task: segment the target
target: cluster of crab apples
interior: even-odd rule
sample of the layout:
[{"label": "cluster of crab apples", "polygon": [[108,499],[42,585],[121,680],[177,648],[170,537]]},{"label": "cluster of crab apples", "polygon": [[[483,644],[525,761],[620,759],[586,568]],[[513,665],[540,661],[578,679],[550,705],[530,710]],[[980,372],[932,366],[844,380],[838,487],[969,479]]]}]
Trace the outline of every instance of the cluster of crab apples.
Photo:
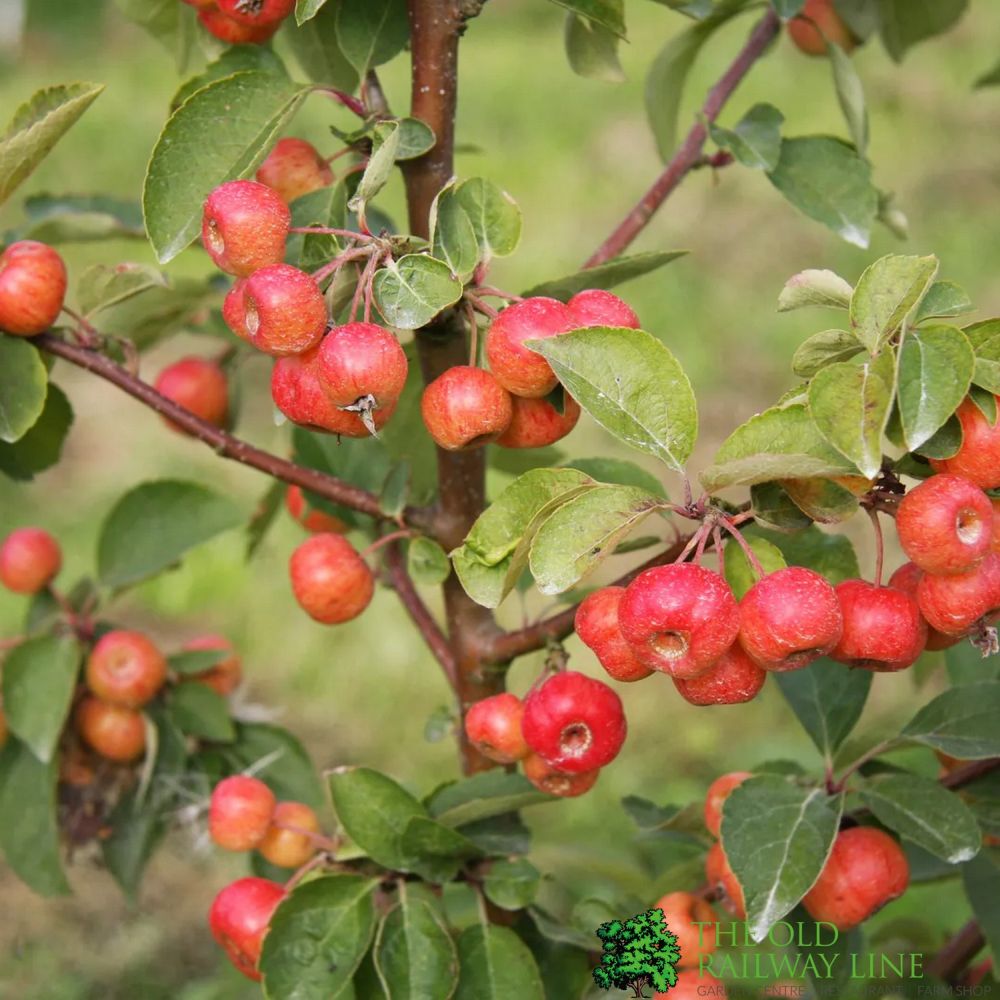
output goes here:
[{"label": "cluster of crab apples", "polygon": [[196,8],[199,21],[214,37],[228,44],[263,44],[272,38],[283,22],[295,10],[295,0],[180,0],[185,4]]}]

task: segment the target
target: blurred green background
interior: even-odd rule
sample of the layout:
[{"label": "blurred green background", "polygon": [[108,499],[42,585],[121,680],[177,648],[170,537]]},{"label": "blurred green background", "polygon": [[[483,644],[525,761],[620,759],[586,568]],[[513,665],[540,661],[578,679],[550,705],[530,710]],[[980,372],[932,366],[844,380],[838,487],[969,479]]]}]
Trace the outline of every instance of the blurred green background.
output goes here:
[{"label": "blurred green background", "polygon": [[[424,740],[425,721],[449,696],[444,682],[388,592],[360,620],[334,630],[312,623],[295,607],[287,584],[286,559],[302,533],[283,516],[249,566],[236,531],[197,551],[179,569],[128,594],[114,609],[115,621],[150,632],[170,651],[200,630],[225,632],[242,651],[248,683],[241,711],[279,720],[303,739],[321,768],[360,762],[383,768],[421,794],[457,773],[453,744]],[[562,52],[563,11],[544,0],[492,0],[463,41],[459,141],[479,148],[458,157],[460,175],[484,174],[503,185],[521,205],[526,223],[520,251],[494,268],[493,283],[515,290],[575,269],[651,181],[660,166],[641,106],[645,70],[664,41],[687,22],[648,0],[628,0],[631,42],[621,51],[628,82],[617,87],[574,77]],[[777,316],[775,299],[786,277],[806,267],[832,267],[853,282],[869,261],[902,245],[880,228],[868,252],[849,246],[787,205],[762,174],[735,167],[692,175],[662,210],[635,248],[687,248],[691,255],[623,290],[649,330],[656,332],[683,361],[698,392],[702,430],[692,469],[702,467],[728,431],[792,384],[789,355],[803,337],[836,322],[816,311]],[[29,1000],[172,998],[203,1000],[257,996],[257,990],[231,971],[208,937],[204,916],[213,894],[243,866],[208,849],[193,828],[176,833],[152,863],[138,904],[131,908],[90,858],[80,856],[72,871],[73,898],[40,902],[0,867],[0,996]],[[898,68],[875,43],[855,55],[869,101],[876,184],[895,193],[912,226],[905,252],[938,253],[944,276],[965,285],[983,317],[1000,311],[1000,252],[992,217],[1000,185],[1000,90],[972,90],[972,82],[996,60],[1000,18],[994,3],[978,2],[950,36],[918,46]],[[620,690],[629,716],[631,738],[588,797],[530,811],[535,863],[585,897],[617,882],[646,904],[680,883],[666,870],[651,884],[636,861],[630,825],[616,805],[623,794],[637,794],[662,802],[698,799],[715,775],[780,757],[818,766],[816,754],[773,686],[751,706],[700,710],[682,702],[664,678]],[[179,81],[172,59],[155,41],[125,22],[112,3],[31,0],[21,40],[13,36],[19,3],[0,0],[0,96],[6,117],[40,85],[83,79],[105,82],[108,90],[18,194],[109,192],[138,199],[146,162]],[[100,520],[123,489],[149,478],[176,475],[198,479],[232,494],[249,513],[267,483],[256,473],[216,459],[204,447],[166,431],[155,416],[113,389],[60,364],[54,376],[72,400],[77,416],[61,465],[25,487],[0,483],[0,529],[38,523],[57,533],[67,550],[66,581],[91,569]],[[806,59],[784,37],[736,94],[721,121],[732,125],[755,101],[771,101],[786,115],[785,134],[845,133],[825,60]],[[263,357],[242,365],[239,434],[274,451],[287,449],[286,433],[274,426],[267,388],[268,365]],[[920,689],[911,676],[878,676],[858,737],[869,742],[938,689],[933,675]],[[746,35],[746,16],[721,31],[704,50],[685,93],[683,124]],[[965,919],[962,900],[953,884],[917,887],[878,921],[932,909],[942,937]],[[65,247],[71,273],[92,262],[153,261],[145,243]],[[313,98],[291,129],[332,153],[327,124],[348,121],[321,98]],[[622,454],[620,447],[585,418],[564,446],[570,456]],[[143,355],[146,378],[183,353],[217,349],[200,338],[178,336]],[[406,107],[406,59],[398,59],[381,73],[396,111]],[[508,625],[544,612],[545,602],[513,596],[501,613]],[[15,634],[24,608],[16,598],[0,593],[1,634]],[[205,255],[193,250],[167,268],[172,275],[208,273]],[[541,657],[525,657],[510,672],[514,691],[528,688]],[[600,674],[593,657],[574,640],[569,644],[575,668]],[[0,211],[0,232],[22,221],[17,197]],[[384,204],[402,219],[400,191],[394,187]],[[933,774],[934,762],[926,752],[912,761]],[[863,524],[847,526],[865,549]]]}]

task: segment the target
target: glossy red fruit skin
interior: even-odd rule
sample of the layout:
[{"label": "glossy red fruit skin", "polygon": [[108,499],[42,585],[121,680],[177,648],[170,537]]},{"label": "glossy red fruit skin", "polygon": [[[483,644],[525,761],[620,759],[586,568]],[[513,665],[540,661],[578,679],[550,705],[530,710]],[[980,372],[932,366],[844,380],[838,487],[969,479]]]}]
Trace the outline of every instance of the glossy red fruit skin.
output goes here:
[{"label": "glossy red fruit skin", "polygon": [[11,532],[0,546],[0,581],[6,589],[19,594],[33,594],[42,590],[57,576],[62,564],[61,548],[55,538],[47,531],[33,527],[24,527]]},{"label": "glossy red fruit skin", "polygon": [[697,676],[687,679],[672,679],[677,690],[689,704],[702,706],[746,703],[754,699],[763,687],[768,673],[750,658],[738,643],[734,643],[715,663]]},{"label": "glossy red fruit skin", "polygon": [[[311,351],[277,359],[272,371],[271,386],[272,399],[280,411],[290,420],[300,425],[352,438],[366,438],[370,433],[357,413],[340,409],[333,403],[319,379],[318,347]],[[396,406],[396,400],[373,411],[372,415],[376,429],[381,429],[392,415]]]},{"label": "glossy red fruit skin", "polygon": [[293,592],[298,603],[314,620],[324,624],[339,624],[357,617],[369,604],[374,592],[374,580],[371,571],[348,540],[339,535],[323,533],[314,535],[298,546],[291,556],[289,567]]},{"label": "glossy red fruit skin", "polygon": [[849,930],[866,920],[885,905],[903,894],[909,883],[909,866],[903,849],[890,835],[874,827],[859,826],[843,830],[836,836],[831,852],[817,881],[803,899],[803,906],[815,920],[831,923],[842,931]]},{"label": "glossy red fruit skin", "polygon": [[577,424],[581,412],[579,404],[565,393],[562,413],[547,399],[512,396],[512,416],[508,429],[496,439],[499,446],[512,449],[537,448],[548,446],[568,435]]},{"label": "glossy red fruit skin", "polygon": [[356,322],[332,328],[324,338],[320,346],[317,361],[317,371],[320,382],[336,406],[348,406],[368,395],[373,396],[378,407],[387,407],[397,402],[405,384],[408,368],[406,356],[399,342],[390,331],[371,323]]},{"label": "glossy red fruit skin", "polygon": [[621,632],[618,617],[619,607],[625,592],[625,587],[604,587],[588,595],[578,607],[575,618],[575,630],[580,639],[594,652],[603,668],[613,679],[623,682],[633,682],[649,676],[653,671],[639,660]]},{"label": "glossy red fruit skin", "polygon": [[256,181],[273,188],[287,204],[313,191],[329,186],[333,181],[333,172],[314,146],[305,140],[289,136],[278,141],[255,174]]},{"label": "glossy red fruit skin", "polygon": [[1000,499],[991,498],[991,504],[994,514],[993,526],[992,549],[993,552],[1000,554]]},{"label": "glossy red fruit skin", "polygon": [[233,882],[220,891],[213,901],[209,914],[209,926],[214,939],[223,949],[234,966],[249,979],[259,982],[262,978],[257,969],[263,942],[273,914],[286,895],[285,889],[276,882],[256,877],[246,877]]},{"label": "glossy red fruit skin", "polygon": [[308,508],[305,496],[301,488],[296,485],[289,485],[285,494],[285,506],[291,516],[307,531],[312,534],[325,532],[329,533],[344,534],[348,529],[348,525],[339,518],[322,510]]},{"label": "glossy red fruit skin", "polygon": [[[716,949],[716,914],[710,903],[691,892],[679,891],[665,894],[652,907],[661,910],[668,930],[676,936],[680,955],[676,968],[698,968],[701,958],[712,954]],[[697,923],[710,925],[698,928]]]},{"label": "glossy red fruit skin", "polygon": [[180,679],[184,682],[193,682],[200,683],[210,688],[223,697],[230,695],[239,685],[242,679],[242,662],[229,640],[219,634],[206,634],[191,639],[182,646],[183,651],[225,651],[232,654],[211,668],[201,673],[185,675]]},{"label": "glossy red fruit skin", "polygon": [[907,594],[890,587],[878,587],[863,580],[853,579],[840,583],[835,589],[843,611],[844,625],[841,639],[829,654],[830,658],[846,665],[878,672],[894,672],[911,666],[920,656],[926,645],[927,625],[915,600]]},{"label": "glossy red fruit skin", "polygon": [[114,630],[103,635],[95,645],[87,660],[86,673],[87,686],[98,697],[111,704],[134,709],[142,707],[155,697],[167,678],[167,665],[164,656],[148,637],[138,631]]},{"label": "glossy red fruit skin", "polygon": [[290,211],[278,194],[268,187],[253,181],[240,180],[223,183],[211,192],[204,205],[202,229],[202,242],[213,261],[221,270],[239,277],[247,277],[259,269],[283,261],[290,224]]},{"label": "glossy red fruit skin", "polygon": [[574,671],[564,671],[549,677],[533,688],[525,699],[522,732],[527,745],[555,769],[571,774],[599,769],[612,761],[618,754],[626,738],[627,724],[619,696],[606,684]]},{"label": "glossy red fruit skin", "polygon": [[320,830],[319,820],[315,813],[308,805],[293,801],[277,802],[270,826],[257,848],[263,859],[279,867],[297,869],[311,859],[318,848],[308,833],[318,834]]},{"label": "glossy red fruit skin", "polygon": [[61,312],[67,285],[67,275],[65,265],[60,255],[52,247],[40,242],[28,240],[12,243],[0,255],[0,330],[10,335],[30,337],[45,332],[55,321]]},{"label": "glossy red fruit skin", "polygon": [[[227,421],[229,404],[228,383],[224,372],[218,364],[205,358],[190,356],[182,359],[164,368],[157,378],[154,387],[164,396],[216,427],[224,427]],[[167,425],[181,433],[188,433],[166,418]]]},{"label": "glossy red fruit skin", "polygon": [[523,736],[522,729],[524,706],[521,700],[508,691],[481,700],[473,704],[466,713],[464,725],[467,739],[483,756],[502,764],[511,764],[526,757],[531,751]]},{"label": "glossy red fruit skin", "polygon": [[425,426],[435,443],[446,450],[455,451],[480,447],[497,439],[509,427],[512,417],[512,397],[490,373],[472,366],[455,366],[445,372],[426,387],[421,398],[421,413]]},{"label": "glossy red fruit skin", "polygon": [[765,575],[746,593],[740,602],[741,621],[739,643],[747,654],[762,668],[773,671],[785,671],[799,669],[829,652],[840,638],[843,628],[843,616],[835,590],[822,575],[805,567],[791,566]]},{"label": "glossy red fruit skin", "polygon": [[968,480],[956,475],[938,474],[925,480],[907,493],[897,508],[896,526],[901,546],[909,559],[927,573],[942,575],[965,572],[977,564],[992,547],[993,510],[989,499],[981,489]]},{"label": "glossy red fruit skin", "polygon": [[642,662],[677,679],[689,679],[703,672],[716,663],[736,639],[740,625],[739,607],[727,582],[718,574],[692,563],[681,563],[647,569],[630,583],[619,607],[619,621],[623,634]]},{"label": "glossy red fruit skin", "polygon": [[486,352],[491,370],[501,385],[516,396],[531,397],[544,397],[556,387],[557,379],[547,361],[540,355],[524,346],[524,340],[542,339],[573,329],[575,324],[572,314],[567,306],[553,298],[533,297],[506,307],[492,323],[487,334]]},{"label": "glossy red fruit skin", "polygon": [[858,40],[836,10],[832,0],[807,0],[800,15],[792,19],[788,24],[789,35],[796,47],[805,54],[812,56],[827,56],[826,40],[835,43],[848,54],[858,46]]},{"label": "glossy red fruit skin", "polygon": [[217,8],[206,7],[198,10],[198,18],[202,25],[216,38],[230,45],[251,44],[264,44],[277,32],[281,22],[259,25],[250,25],[241,23],[226,15]]},{"label": "glossy red fruit skin", "polygon": [[608,326],[613,327],[640,328],[641,324],[635,312],[622,299],[608,291],[597,289],[588,289],[578,293],[570,299],[567,305],[573,317],[576,327]]},{"label": "glossy red fruit skin", "polygon": [[77,707],[74,718],[76,728],[84,743],[101,756],[116,763],[129,763],[142,756],[146,746],[145,723],[142,715],[135,710],[110,704],[92,696],[85,696]]},{"label": "glossy red fruit skin", "polygon": [[710,887],[721,892],[719,901],[726,910],[741,920],[746,918],[745,904],[742,888],[731,868],[721,841],[716,841],[707,852],[705,863],[706,877]]},{"label": "glossy red fruit skin", "polygon": [[538,754],[532,753],[522,761],[523,775],[537,788],[544,793],[563,798],[571,798],[585,794],[595,785],[600,773],[599,769],[571,774],[553,767]]},{"label": "glossy red fruit skin", "polygon": [[917,600],[920,610],[929,625],[945,635],[964,636],[980,621],[987,622],[993,620],[1000,609],[1000,556],[991,552],[979,565],[965,573],[946,576],[924,575],[918,583]]},{"label": "glossy red fruit skin", "polygon": [[219,10],[234,21],[249,26],[268,26],[278,24],[293,12],[296,0],[216,0]]},{"label": "glossy red fruit skin", "polygon": [[208,824],[210,836],[216,845],[226,850],[239,852],[253,849],[262,841],[271,825],[276,804],[276,798],[270,788],[257,778],[241,774],[228,777],[217,783],[210,798]]},{"label": "glossy red fruit skin", "polygon": [[678,973],[675,985],[666,993],[654,993],[654,1000],[727,1000],[728,995],[723,982],[708,972],[701,972],[696,968],[682,970]]},{"label": "glossy red fruit skin", "polygon": [[716,838],[720,837],[723,804],[733,790],[745,781],[753,776],[752,772],[734,771],[722,775],[713,782],[707,790],[704,808],[704,816],[705,824],[710,833]]},{"label": "glossy red fruit skin", "polygon": [[[902,591],[917,601],[917,592],[920,579],[924,576],[924,572],[912,562],[907,562],[898,568],[890,578],[888,586]],[[928,626],[926,647],[927,651],[940,651],[951,647],[961,641],[961,637],[946,635]]]},{"label": "glossy red fruit skin", "polygon": [[318,284],[310,275],[290,265],[279,263],[260,268],[242,283],[241,318],[237,307],[232,307],[237,316],[238,328],[233,331],[240,335],[240,329],[245,330],[250,342],[261,351],[276,356],[305,353],[318,345],[326,329],[327,317],[326,305]]},{"label": "glossy red fruit skin", "polygon": [[253,343],[246,325],[246,313],[244,303],[244,292],[247,279],[241,278],[236,280],[225,297],[222,308],[222,317],[228,328],[238,337],[248,343]]},{"label": "glossy red fruit skin", "polygon": [[[966,398],[956,412],[963,431],[963,442],[956,455],[948,459],[929,461],[935,472],[952,474],[964,477],[984,490],[1000,488],[1000,419],[993,427],[973,400]],[[1000,396],[995,398],[1000,402]]]}]

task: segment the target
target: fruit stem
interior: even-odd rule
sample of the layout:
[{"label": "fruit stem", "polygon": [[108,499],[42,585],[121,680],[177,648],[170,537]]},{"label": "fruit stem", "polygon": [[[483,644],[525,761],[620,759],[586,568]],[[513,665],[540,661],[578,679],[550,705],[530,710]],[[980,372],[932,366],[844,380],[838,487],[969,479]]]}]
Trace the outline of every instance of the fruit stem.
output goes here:
[{"label": "fruit stem", "polygon": [[867,763],[892,746],[896,740],[890,738],[877,743],[848,766],[842,774],[839,780],[834,781],[831,787],[828,781],[827,789],[830,794],[839,794],[845,790],[848,779]]},{"label": "fruit stem", "polygon": [[368,257],[373,251],[373,246],[365,246],[351,249],[338,256],[311,274],[313,278],[318,284],[332,275],[345,264]]},{"label": "fruit stem", "polygon": [[284,884],[286,891],[290,892],[308,873],[325,864],[327,858],[321,853],[315,855],[306,862],[295,871]]},{"label": "fruit stem", "polygon": [[465,305],[469,330],[469,367],[478,367],[479,341],[479,331],[478,322],[472,303],[466,300]]},{"label": "fruit stem", "polygon": [[377,265],[379,254],[371,254],[362,272],[353,296],[350,311],[350,323],[355,322],[363,295],[368,300],[370,293],[371,285]]},{"label": "fruit stem", "polygon": [[361,557],[365,559],[386,545],[398,540],[413,538],[416,533],[409,529],[400,529],[381,536],[360,552]]},{"label": "fruit stem", "polygon": [[477,311],[488,317],[491,320],[495,320],[499,314],[498,311],[484,301],[478,295],[471,292],[466,292],[465,298],[470,305]]},{"label": "fruit stem", "polygon": [[733,523],[732,519],[723,514],[720,519],[722,525],[730,534],[741,548],[758,580],[767,574],[753,549],[745,539],[740,531]]},{"label": "fruit stem", "polygon": [[880,522],[878,518],[878,511],[874,508],[869,508],[868,513],[873,527],[875,538],[876,557],[874,582],[876,587],[881,587],[882,583],[884,556],[884,541],[883,534]]},{"label": "fruit stem", "polygon": [[488,285],[480,285],[475,288],[476,295],[483,297],[495,297],[510,302],[520,302],[524,300],[523,297]]},{"label": "fruit stem", "polygon": [[334,235],[343,237],[357,243],[371,243],[375,241],[375,237],[351,230],[331,227],[309,226],[302,226],[300,227],[290,227],[289,232],[303,234]]},{"label": "fruit stem", "polygon": [[323,87],[316,88],[319,92],[326,93],[339,103],[362,119],[367,118],[367,112],[362,102],[358,99],[336,88]]},{"label": "fruit stem", "polygon": [[277,829],[288,831],[305,837],[320,850],[333,855],[342,845],[341,841],[307,829],[294,824],[275,822],[271,825]]}]

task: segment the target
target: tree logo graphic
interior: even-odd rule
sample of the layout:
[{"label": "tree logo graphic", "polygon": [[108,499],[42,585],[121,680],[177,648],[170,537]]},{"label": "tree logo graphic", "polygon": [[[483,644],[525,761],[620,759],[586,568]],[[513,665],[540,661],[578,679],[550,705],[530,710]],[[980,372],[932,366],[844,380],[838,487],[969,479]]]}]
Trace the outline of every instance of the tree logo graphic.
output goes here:
[{"label": "tree logo graphic", "polygon": [[657,908],[636,915],[625,921],[616,920],[604,923],[595,931],[603,944],[603,953],[600,965],[593,969],[592,976],[597,985],[605,990],[613,988],[621,990],[631,989],[635,998],[646,997],[645,987],[650,987],[657,992],[665,992],[677,983],[676,965],[681,958],[676,936],[667,928],[663,911]]}]

